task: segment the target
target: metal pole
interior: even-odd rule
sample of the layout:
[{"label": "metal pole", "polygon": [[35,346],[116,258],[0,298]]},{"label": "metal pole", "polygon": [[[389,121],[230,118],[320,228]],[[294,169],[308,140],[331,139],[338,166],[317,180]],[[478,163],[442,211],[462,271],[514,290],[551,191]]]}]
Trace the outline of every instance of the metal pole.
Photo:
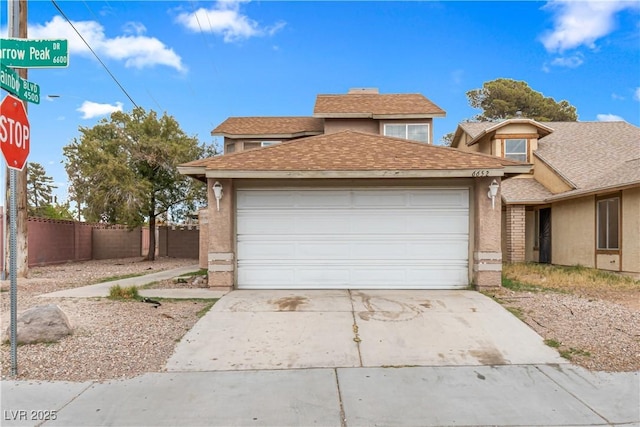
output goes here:
[{"label": "metal pole", "polygon": [[17,226],[16,221],[17,217],[16,196],[16,175],[17,171],[14,169],[10,169],[10,260],[10,299],[11,321],[10,339],[11,343],[11,376],[16,377],[18,373],[17,362],[17,249],[16,251],[17,243],[16,232]]},{"label": "metal pole", "polygon": [[[10,169],[10,238],[10,343],[11,374],[14,378],[18,375],[17,358],[17,249],[17,239],[16,235],[17,227],[16,187],[16,169]],[[19,36],[19,4],[18,0],[8,0],[9,36],[16,38]]]}]

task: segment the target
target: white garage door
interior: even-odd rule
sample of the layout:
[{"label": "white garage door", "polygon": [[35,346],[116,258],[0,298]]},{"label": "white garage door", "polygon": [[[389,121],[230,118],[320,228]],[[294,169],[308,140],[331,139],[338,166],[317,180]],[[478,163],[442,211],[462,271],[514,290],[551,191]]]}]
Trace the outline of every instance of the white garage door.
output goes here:
[{"label": "white garage door", "polygon": [[469,196],[467,188],[436,188],[430,189],[339,189],[237,190],[237,233],[238,287],[245,289],[267,288],[278,289],[348,288],[353,289],[443,289],[462,288],[468,286],[469,220]]}]

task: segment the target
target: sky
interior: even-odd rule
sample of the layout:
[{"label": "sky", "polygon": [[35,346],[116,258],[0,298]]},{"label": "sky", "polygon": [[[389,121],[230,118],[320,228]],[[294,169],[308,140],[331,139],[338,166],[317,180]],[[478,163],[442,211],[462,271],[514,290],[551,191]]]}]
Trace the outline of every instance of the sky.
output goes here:
[{"label": "sky", "polygon": [[[210,136],[211,130],[230,116],[312,116],[316,94],[345,94],[350,88],[375,87],[382,93],[421,93],[447,112],[445,118],[434,118],[434,142],[480,112],[470,107],[465,93],[499,77],[525,81],[531,88],[557,101],[566,100],[576,107],[580,121],[622,120],[640,126],[640,2],[614,1],[422,1],[215,1],[29,0],[28,5],[28,39],[67,39],[69,44],[68,68],[29,69],[27,79],[40,87],[41,103],[27,105],[32,134],[29,161],[41,163],[57,185],[58,201],[65,201],[68,187],[62,148],[80,136],[79,127],[91,128],[115,110],[130,112],[135,105],[174,117],[186,133],[204,143],[222,145],[222,138]],[[8,38],[7,1],[0,0],[0,35]]]}]

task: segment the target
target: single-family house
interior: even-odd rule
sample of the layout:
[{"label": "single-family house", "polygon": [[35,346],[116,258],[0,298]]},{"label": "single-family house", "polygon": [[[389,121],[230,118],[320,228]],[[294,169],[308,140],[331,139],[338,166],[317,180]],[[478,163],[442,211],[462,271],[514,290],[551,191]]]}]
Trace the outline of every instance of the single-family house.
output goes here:
[{"label": "single-family house", "polygon": [[201,266],[209,270],[209,286],[216,288],[262,289],[267,288],[295,289],[326,288],[373,289],[458,289],[473,284],[478,287],[500,286],[502,269],[500,187],[503,178],[530,172],[531,165],[502,157],[433,145],[433,119],[446,115],[443,110],[421,94],[383,94],[369,88],[336,95],[317,95],[312,117],[231,117],[211,132],[224,137],[225,154],[180,165],[179,172],[207,183],[209,205],[201,214]]},{"label": "single-family house", "polygon": [[451,147],[467,152],[483,153],[506,159],[516,160],[533,164],[532,171],[502,181],[503,222],[503,259],[508,262],[537,262],[564,265],[578,265],[620,272],[640,273],[640,128],[625,122],[537,122],[523,117],[496,122],[461,123],[456,130]]}]

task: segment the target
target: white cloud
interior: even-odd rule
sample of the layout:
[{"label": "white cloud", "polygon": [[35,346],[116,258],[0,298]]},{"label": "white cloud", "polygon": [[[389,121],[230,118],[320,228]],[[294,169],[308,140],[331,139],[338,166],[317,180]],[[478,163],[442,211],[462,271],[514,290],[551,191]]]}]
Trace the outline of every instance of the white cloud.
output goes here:
[{"label": "white cloud", "polygon": [[116,102],[115,105],[107,104],[101,104],[89,101],[84,101],[80,108],[79,107],[76,111],[83,113],[82,119],[89,119],[110,114],[117,111],[122,111],[123,104],[120,102]]},{"label": "white cloud", "polygon": [[621,117],[616,115],[610,114],[598,114],[596,117],[597,121],[606,122],[623,121],[625,120]]},{"label": "white cloud", "polygon": [[612,99],[615,100],[621,100],[619,101],[625,100],[625,97],[616,93],[612,93],[611,96]]},{"label": "white cloud", "polygon": [[211,8],[201,8],[192,13],[182,13],[177,16],[176,21],[184,26],[188,29],[195,32],[206,32],[223,36],[223,40],[228,43],[252,37],[265,35],[272,36],[280,30],[286,25],[283,21],[278,22],[274,25],[263,27],[257,22],[240,11],[240,4],[249,1],[245,0],[218,0]]},{"label": "white cloud", "polygon": [[623,1],[617,0],[595,1],[551,0],[543,7],[553,13],[554,29],[541,36],[541,40],[548,52],[560,52],[570,49],[578,48],[583,45],[595,49],[595,41],[615,30],[615,16],[619,11],[630,8],[637,8],[639,3],[635,1]]},{"label": "white cloud", "polygon": [[640,101],[640,87],[639,87],[635,89],[634,94],[634,99],[638,101]]},{"label": "white cloud", "polygon": [[577,54],[565,57],[558,57],[552,60],[551,63],[552,66],[562,67],[569,68],[576,68],[583,64],[584,61],[582,55]]},{"label": "white cloud", "polygon": [[[99,57],[103,59],[107,58],[124,61],[126,67],[131,67],[140,69],[160,65],[171,67],[182,72],[187,71],[182,62],[181,57],[156,38],[144,36],[145,28],[142,24],[130,23],[125,24],[124,35],[113,38],[108,38],[102,25],[94,21],[78,21],[73,23],[74,26]],[[68,23],[61,17],[57,16],[43,25],[33,25],[29,27],[29,36],[33,39],[68,39],[70,56],[80,55],[94,58],[93,55],[87,46]]]}]

